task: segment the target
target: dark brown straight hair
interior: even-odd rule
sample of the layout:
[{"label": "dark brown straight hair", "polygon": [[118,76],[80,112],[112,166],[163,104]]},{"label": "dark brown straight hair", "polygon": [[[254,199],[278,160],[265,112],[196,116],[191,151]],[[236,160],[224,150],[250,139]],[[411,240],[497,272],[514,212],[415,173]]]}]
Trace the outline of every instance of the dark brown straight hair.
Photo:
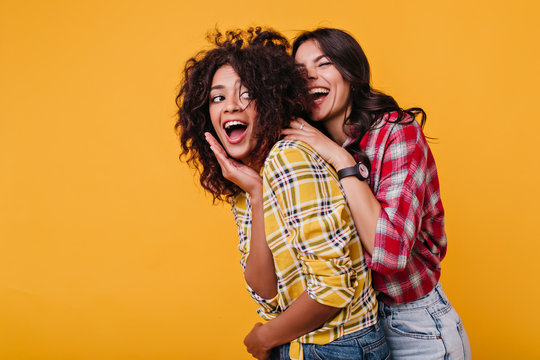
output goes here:
[{"label": "dark brown straight hair", "polygon": [[347,135],[353,137],[354,141],[348,148],[360,156],[369,164],[369,160],[363,151],[355,151],[360,148],[357,146],[366,133],[375,126],[378,121],[383,119],[384,114],[397,111],[398,115],[394,123],[407,123],[415,121],[416,116],[421,115],[420,124],[423,128],[427,117],[423,109],[417,107],[402,109],[393,97],[370,87],[371,76],[369,63],[365,54],[359,43],[349,34],[344,31],[333,28],[320,28],[313,31],[306,31],[296,38],[293,44],[292,55],[295,56],[298,49],[303,43],[309,40],[316,40],[323,53],[331,60],[345,80],[349,81],[351,86],[351,112],[346,120],[345,124],[352,126],[352,134],[346,131]]}]

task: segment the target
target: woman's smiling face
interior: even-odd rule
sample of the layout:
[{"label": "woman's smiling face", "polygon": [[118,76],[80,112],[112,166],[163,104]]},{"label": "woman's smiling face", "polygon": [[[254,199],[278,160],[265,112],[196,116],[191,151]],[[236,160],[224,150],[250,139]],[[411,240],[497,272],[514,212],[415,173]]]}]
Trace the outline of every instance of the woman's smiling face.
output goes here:
[{"label": "woman's smiling face", "polygon": [[229,65],[224,65],[215,72],[211,86],[209,104],[209,111],[212,124],[226,152],[232,157],[241,161],[246,165],[250,165],[251,155],[256,144],[255,132],[255,128],[258,117],[255,105],[247,88],[243,86],[240,78],[234,69]]},{"label": "woman's smiling face", "polygon": [[295,62],[299,65],[305,68],[308,79],[308,85],[310,93],[314,99],[311,111],[312,121],[318,121],[331,122],[344,120],[349,110],[350,85],[349,81],[345,80],[341,74],[330,59],[324,54],[316,40],[310,39],[300,45],[295,55]]}]

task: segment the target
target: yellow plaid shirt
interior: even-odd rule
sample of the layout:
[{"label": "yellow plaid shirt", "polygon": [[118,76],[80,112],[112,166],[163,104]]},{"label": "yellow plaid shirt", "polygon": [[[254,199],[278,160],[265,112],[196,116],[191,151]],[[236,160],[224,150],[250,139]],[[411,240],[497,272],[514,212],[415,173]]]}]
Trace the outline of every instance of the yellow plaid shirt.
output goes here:
[{"label": "yellow plaid shirt", "polygon": [[[248,291],[259,306],[258,313],[264,320],[271,320],[287,309],[290,304],[306,290],[312,299],[322,304],[343,309],[336,316],[319,328],[295,340],[300,343],[326,344],[344,335],[352,333],[375,324],[377,320],[377,305],[376,295],[371,285],[371,276],[363,255],[363,249],[353,223],[351,215],[341,190],[335,170],[317,155],[312,148],[302,142],[292,141],[278,141],[271,150],[262,169],[266,239],[273,255],[278,283],[278,294],[272,299],[263,299],[248,286]],[[251,226],[251,209],[249,196],[243,193],[231,200],[232,209],[239,232],[239,248],[241,255],[241,264],[244,270],[249,252],[249,242]]]}]

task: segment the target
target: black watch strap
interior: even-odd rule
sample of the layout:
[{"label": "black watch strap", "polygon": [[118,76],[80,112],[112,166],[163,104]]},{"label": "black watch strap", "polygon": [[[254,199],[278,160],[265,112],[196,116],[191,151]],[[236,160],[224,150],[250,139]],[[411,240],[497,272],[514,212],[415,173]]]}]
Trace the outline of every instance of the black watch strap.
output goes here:
[{"label": "black watch strap", "polygon": [[368,178],[369,174],[369,170],[366,165],[359,161],[356,165],[342,169],[337,172],[338,178],[340,180],[346,177],[353,176],[357,177],[359,180],[364,181]]},{"label": "black watch strap", "polygon": [[358,172],[357,165],[355,165],[350,167],[344,168],[342,169],[337,172],[338,178],[340,180],[346,177],[353,176],[357,177],[358,176]]}]

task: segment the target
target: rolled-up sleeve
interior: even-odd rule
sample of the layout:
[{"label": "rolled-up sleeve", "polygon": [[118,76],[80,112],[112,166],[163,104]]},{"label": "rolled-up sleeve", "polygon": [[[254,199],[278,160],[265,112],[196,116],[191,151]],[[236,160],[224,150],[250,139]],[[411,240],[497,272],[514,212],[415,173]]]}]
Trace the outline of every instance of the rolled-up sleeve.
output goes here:
[{"label": "rolled-up sleeve", "polygon": [[302,259],[302,266],[305,271],[304,273],[307,278],[308,289],[307,290],[311,298],[325,305],[336,307],[346,307],[351,300],[354,294],[354,289],[356,285],[356,274],[351,271],[351,259],[344,257],[340,258],[321,260]]},{"label": "rolled-up sleeve", "polygon": [[279,315],[282,311],[278,304],[279,294],[277,294],[271,299],[267,299],[263,298],[256,293],[250,286],[246,284],[247,289],[251,297],[256,301],[259,306],[257,312],[263,319],[267,321],[271,320]]},{"label": "rolled-up sleeve", "polygon": [[263,181],[266,187],[275,194],[276,203],[265,204],[265,222],[275,222],[278,216],[286,229],[279,231],[286,234],[287,242],[294,249],[301,264],[301,268],[309,296],[321,304],[339,308],[346,307],[353,299],[358,282],[349,253],[349,241],[357,236],[344,198],[339,187],[335,173],[306,145],[285,144],[279,151],[272,152],[266,162],[263,174]]}]

